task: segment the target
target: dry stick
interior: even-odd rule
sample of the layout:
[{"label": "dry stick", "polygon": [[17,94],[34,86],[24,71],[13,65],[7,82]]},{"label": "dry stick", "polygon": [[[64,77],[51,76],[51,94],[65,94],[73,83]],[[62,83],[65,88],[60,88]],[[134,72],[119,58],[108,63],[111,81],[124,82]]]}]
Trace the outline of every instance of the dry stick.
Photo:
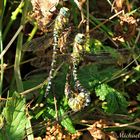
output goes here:
[{"label": "dry stick", "polygon": [[[21,62],[20,65],[22,65],[33,61],[38,59],[38,57],[34,57],[34,58],[29,59]],[[9,65],[11,66],[7,66],[5,69],[5,70],[10,69],[14,67],[14,65]]]},{"label": "dry stick", "polygon": [[[24,96],[30,93],[31,92],[32,92],[44,86],[48,81],[48,79],[47,79],[40,84],[34,87],[20,93],[19,94],[23,96]],[[62,66],[64,63],[60,64],[62,65],[59,65],[57,69],[55,70],[54,75],[55,75],[58,70],[59,72],[59,70]]]},{"label": "dry stick", "polygon": [[[21,62],[20,65],[22,65],[33,61],[38,59],[37,55],[36,57],[31,58],[27,60]],[[5,70],[10,69],[14,67],[14,65],[7,66],[6,64]],[[58,54],[57,56],[66,56],[64,55],[70,56],[70,54],[59,54],[61,55]],[[48,57],[47,56],[47,58],[48,58]],[[61,65],[60,64],[60,66],[61,66]],[[58,66],[58,68],[59,68],[59,67]],[[56,71],[57,71],[57,70],[56,69]],[[54,73],[54,75],[55,75],[55,74]]]},{"label": "dry stick", "polygon": [[82,6],[79,1],[78,3],[78,1],[79,0],[74,0],[74,1],[79,9],[81,13],[81,20],[79,25],[78,26],[79,29],[81,25],[84,21],[84,14]]},{"label": "dry stick", "polygon": [[12,44],[19,34],[23,28],[23,25],[21,25],[13,37],[7,45],[0,55],[0,60],[8,50]]},{"label": "dry stick", "polygon": [[[136,29],[138,30],[138,34],[136,38],[133,46],[131,47],[134,49],[136,44],[137,44],[138,41],[140,37],[140,28]],[[139,65],[136,59],[135,58],[134,54],[133,56],[133,60],[134,58],[136,65],[137,63],[137,67]]]},{"label": "dry stick", "polygon": [[58,110],[57,103],[56,94],[54,92],[53,96],[54,94],[54,103],[56,115],[56,121],[59,121],[58,114]]},{"label": "dry stick", "polygon": [[135,124],[139,124],[140,122],[140,121],[138,121],[134,122],[125,124],[116,123],[115,122],[116,126],[108,126],[105,128],[112,128],[121,127],[125,127],[135,129],[140,131],[140,127],[136,126],[133,125]]},{"label": "dry stick", "polygon": [[2,101],[6,101],[12,99],[12,97],[8,97],[10,98],[0,98],[0,102],[2,99]]},{"label": "dry stick", "polygon": [[[132,47],[133,51],[135,47],[135,46],[137,43],[140,37],[140,29],[138,27],[137,31],[138,29],[138,33],[133,46]],[[135,57],[134,53],[132,56],[134,60],[136,65],[138,66],[139,65],[136,58]],[[127,40],[127,46],[128,44],[129,48],[131,48],[130,44]]]},{"label": "dry stick", "polygon": [[[132,56],[134,61],[137,66],[139,65],[136,59],[135,58],[134,53]],[[126,42],[129,48],[131,48],[130,43],[128,41]]]},{"label": "dry stick", "polygon": [[[115,126],[107,126],[102,129],[115,128],[121,128],[125,127],[133,129],[138,130],[140,131],[140,127],[136,126],[133,125],[136,124],[140,123],[140,121],[138,121],[134,122],[125,124],[115,123]],[[87,127],[89,128],[84,128],[77,131],[81,131],[79,132],[83,131],[93,129],[92,127]],[[91,126],[93,125],[89,125],[87,126]]]},{"label": "dry stick", "polygon": [[[54,103],[56,114],[56,121],[59,121],[58,113],[58,109],[57,104],[56,94],[53,92],[54,98]],[[65,62],[62,62],[55,71],[53,75],[54,78],[56,75],[56,74],[62,66],[64,63]]]},{"label": "dry stick", "polygon": [[[122,13],[123,13],[123,10],[119,12],[112,16],[108,19],[107,19],[103,22],[98,25],[94,28],[89,31],[89,33],[94,31],[94,30],[99,28],[99,27],[103,25],[117,16]],[[118,46],[108,35],[108,37],[117,48]]]},{"label": "dry stick", "polygon": [[89,0],[87,0],[87,4],[86,2],[87,6],[87,21],[86,24],[87,22],[86,27],[86,32],[89,38]]},{"label": "dry stick", "polygon": [[19,94],[23,96],[24,96],[29,93],[34,91],[42,87],[44,86],[42,85],[45,85],[48,80],[45,80],[44,82],[30,89],[24,91],[20,93]]},{"label": "dry stick", "polygon": [[[134,61],[132,61],[125,67],[113,76],[114,78],[106,82],[109,82],[120,77],[121,75],[120,74],[133,63],[137,61],[136,60],[140,57],[140,55],[139,55],[132,60]],[[135,42],[134,46],[132,47],[133,49],[136,43],[137,43],[140,36],[140,29],[137,30],[139,31],[137,36]]]},{"label": "dry stick", "polygon": [[87,8],[86,6],[87,11],[87,15],[86,28],[86,39],[87,37],[86,44],[86,48],[89,49],[90,48],[89,43],[90,45],[90,40],[89,27],[89,0],[87,0],[86,4]]},{"label": "dry stick", "polygon": [[97,29],[101,26],[103,25],[117,16],[122,13],[123,13],[123,10],[121,10],[121,11],[115,14],[108,19],[107,19],[95,27],[91,30],[89,31],[92,32],[96,29]]},{"label": "dry stick", "polygon": [[[125,67],[121,70],[117,72],[117,73],[113,75],[113,78],[107,81],[106,82],[106,83],[116,79],[120,77],[121,77],[121,73],[132,64],[135,62],[136,59],[137,60],[140,56],[139,54],[135,59],[135,60],[132,61]],[[104,82],[103,80],[101,83]]]},{"label": "dry stick", "polygon": [[140,28],[137,28],[138,32],[138,34],[136,38],[135,42],[132,48],[134,48],[140,37]]}]

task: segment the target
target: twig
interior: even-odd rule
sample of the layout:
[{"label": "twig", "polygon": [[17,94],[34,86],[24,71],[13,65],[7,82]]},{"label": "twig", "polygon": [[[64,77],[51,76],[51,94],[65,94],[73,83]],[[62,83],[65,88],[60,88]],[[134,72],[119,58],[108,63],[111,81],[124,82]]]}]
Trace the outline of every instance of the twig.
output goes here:
[{"label": "twig", "polygon": [[[24,96],[28,94],[33,91],[34,91],[44,86],[48,81],[48,79],[47,79],[43,81],[44,82],[40,84],[35,87],[32,88],[27,90],[20,93],[20,95]],[[56,72],[61,68],[63,63],[55,70],[57,71],[55,71],[53,76],[55,76]]]},{"label": "twig", "polygon": [[0,55],[0,60],[8,50],[17,37],[23,28],[23,25],[20,25],[20,26],[15,34],[5,48]]},{"label": "twig", "polygon": [[114,18],[124,12],[123,11],[122,9],[121,11],[120,11],[112,16],[108,19],[107,19],[99,24],[91,30],[89,31],[92,32],[96,29],[97,29],[106,23]]}]

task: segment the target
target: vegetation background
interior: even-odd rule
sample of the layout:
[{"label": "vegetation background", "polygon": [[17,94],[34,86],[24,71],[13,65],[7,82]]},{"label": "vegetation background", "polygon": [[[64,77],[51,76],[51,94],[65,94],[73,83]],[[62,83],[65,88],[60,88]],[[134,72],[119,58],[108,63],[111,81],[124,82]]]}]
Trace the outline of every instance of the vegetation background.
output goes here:
[{"label": "vegetation background", "polygon": [[[52,1],[46,0],[22,0],[0,0],[0,59],[1,61],[0,68],[0,140],[50,140],[54,139],[63,140],[77,139],[86,140],[98,139],[107,140],[140,138],[140,88],[140,27],[140,0],[76,0],[62,1],[56,0]],[[64,90],[68,68],[71,63],[70,55],[72,48],[74,37],[79,32],[84,33],[87,38],[85,53],[82,61],[78,70],[78,77],[83,86],[87,88],[91,93],[91,102],[89,106],[77,112],[72,111],[69,107],[64,92]],[[53,29],[53,24],[60,8],[64,6],[70,8],[70,16],[69,27],[71,27],[70,34],[66,39],[68,41],[61,41],[60,44],[62,47],[57,57],[57,63],[52,86],[52,93],[44,99],[45,89],[52,59]],[[70,85],[74,85],[73,80]],[[53,9],[50,8],[53,3]]]}]

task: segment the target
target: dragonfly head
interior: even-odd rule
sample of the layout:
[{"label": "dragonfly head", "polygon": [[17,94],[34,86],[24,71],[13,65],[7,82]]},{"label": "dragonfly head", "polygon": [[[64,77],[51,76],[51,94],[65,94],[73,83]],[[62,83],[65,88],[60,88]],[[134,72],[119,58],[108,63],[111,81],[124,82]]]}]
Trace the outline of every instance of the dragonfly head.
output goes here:
[{"label": "dragonfly head", "polygon": [[60,10],[60,14],[65,17],[69,17],[70,16],[69,9],[65,7],[62,7]]},{"label": "dragonfly head", "polygon": [[75,38],[75,42],[78,44],[83,45],[85,43],[86,39],[84,34],[78,33]]}]

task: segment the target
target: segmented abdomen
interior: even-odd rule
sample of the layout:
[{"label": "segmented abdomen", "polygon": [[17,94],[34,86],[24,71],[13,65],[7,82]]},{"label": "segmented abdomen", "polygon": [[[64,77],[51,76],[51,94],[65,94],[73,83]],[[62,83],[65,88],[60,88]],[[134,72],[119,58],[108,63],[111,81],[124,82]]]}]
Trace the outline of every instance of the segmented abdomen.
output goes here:
[{"label": "segmented abdomen", "polygon": [[70,13],[69,14],[69,9],[65,7],[61,8],[59,13],[55,21],[53,36],[54,37],[53,52],[51,67],[50,73],[49,74],[48,83],[46,89],[45,97],[47,96],[50,91],[52,82],[53,76],[54,71],[56,62],[56,57],[58,46],[58,40],[60,35],[65,28],[69,21],[69,17]]},{"label": "segmented abdomen", "polygon": [[82,58],[82,55],[81,55],[83,51],[85,42],[85,36],[82,34],[77,34],[75,38],[74,46],[72,54],[72,58],[73,66],[72,71],[75,84],[75,90],[72,90],[70,84],[69,85],[70,78],[70,74],[67,74],[66,81],[65,90],[65,94],[68,99],[68,103],[70,107],[73,111],[78,111],[85,107],[86,106],[88,106],[90,102],[90,92],[82,86],[78,78],[78,74],[77,73],[79,64]]}]

